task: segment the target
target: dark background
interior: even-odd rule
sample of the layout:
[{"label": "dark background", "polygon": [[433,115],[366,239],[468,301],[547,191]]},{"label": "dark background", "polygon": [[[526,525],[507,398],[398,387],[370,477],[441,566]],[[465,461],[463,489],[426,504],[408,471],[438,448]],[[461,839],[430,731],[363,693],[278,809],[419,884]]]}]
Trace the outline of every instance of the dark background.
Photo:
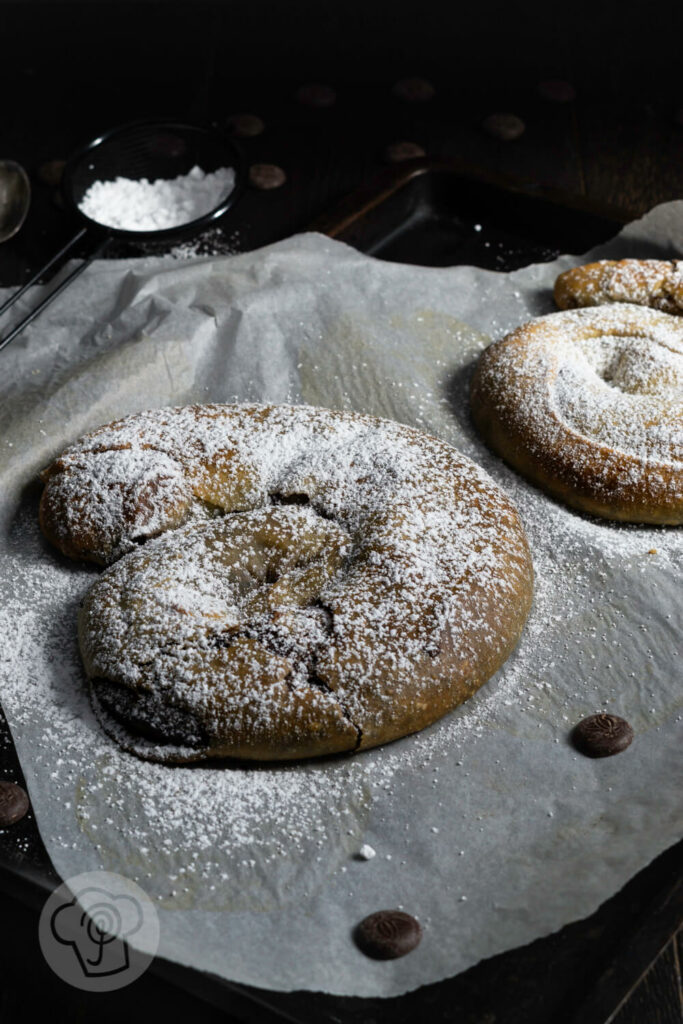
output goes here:
[{"label": "dark background", "polygon": [[[241,247],[249,249],[303,229],[384,167],[389,143],[416,142],[430,158],[456,158],[475,168],[506,174],[621,210],[625,218],[639,215],[657,202],[683,195],[683,92],[680,81],[680,43],[683,36],[683,3],[661,4],[540,0],[524,3],[360,0],[223,0],[178,3],[149,0],[137,2],[0,2],[1,155],[25,164],[34,184],[34,204],[25,229],[10,246],[0,247],[0,283],[22,281],[65,237],[68,226],[38,172],[44,162],[65,158],[83,141],[127,119],[167,114],[221,123],[238,111],[258,114],[266,121],[265,133],[244,143],[247,162],[277,163],[288,173],[287,188],[240,201]],[[496,110],[517,113],[527,123],[523,137],[511,144],[492,139],[482,130],[482,119]],[[418,75],[432,82],[437,92],[432,102],[407,104],[391,94],[396,79]],[[295,99],[298,86],[319,81],[336,89],[336,103],[326,110],[305,107]],[[568,79],[578,91],[575,103],[550,103],[538,96],[540,80]]]},{"label": "dark background", "polygon": [[638,97],[668,90],[673,104],[679,96],[681,5],[670,2],[656,4],[579,0],[569,3],[530,0],[520,3],[485,0],[465,3],[421,0],[406,3],[378,0],[220,0],[211,3],[146,0],[135,2],[43,2],[3,2],[3,72],[30,69],[81,80],[85,89],[71,99],[88,104],[87,84],[107,85],[112,92],[130,76],[184,84],[189,104],[205,104],[205,84],[211,80],[298,81],[302,78],[371,85],[410,71],[434,77],[460,95],[477,95],[491,86],[512,90],[544,77],[570,77],[584,93]]}]

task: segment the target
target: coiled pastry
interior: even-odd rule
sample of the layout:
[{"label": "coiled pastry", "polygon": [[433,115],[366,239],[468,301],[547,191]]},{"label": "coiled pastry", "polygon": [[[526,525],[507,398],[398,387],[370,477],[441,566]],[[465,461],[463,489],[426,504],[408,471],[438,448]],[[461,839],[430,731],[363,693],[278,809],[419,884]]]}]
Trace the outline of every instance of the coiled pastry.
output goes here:
[{"label": "coiled pastry", "polygon": [[683,260],[624,259],[619,261],[605,260],[569,269],[558,276],[554,289],[555,302],[560,309],[566,309],[622,302],[650,307],[674,315],[683,315]]},{"label": "coiled pastry", "polygon": [[581,510],[610,519],[655,524],[683,523],[683,321],[663,313],[631,305],[612,305],[551,314],[523,325],[485,350],[478,363],[471,386],[471,406],[474,422],[484,441],[518,471],[562,501]]},{"label": "coiled pastry", "polygon": [[105,728],[126,748],[153,759],[174,763],[212,757],[291,759],[371,747],[425,727],[468,697],[498,669],[516,644],[531,605],[532,569],[526,538],[514,507],[483,471],[444,442],[389,421],[307,407],[212,405],[144,412],[95,431],[72,446],[46,470],[40,518],[44,532],[66,555],[111,564],[85,597],[79,620],[80,645],[96,711]]}]

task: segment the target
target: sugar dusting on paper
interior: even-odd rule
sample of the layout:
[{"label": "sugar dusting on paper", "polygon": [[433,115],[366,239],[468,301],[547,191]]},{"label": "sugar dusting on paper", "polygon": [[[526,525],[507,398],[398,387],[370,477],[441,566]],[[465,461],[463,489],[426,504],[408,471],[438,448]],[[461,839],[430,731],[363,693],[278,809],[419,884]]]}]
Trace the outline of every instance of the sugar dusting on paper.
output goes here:
[{"label": "sugar dusting on paper", "polygon": [[[360,995],[392,995],[447,976],[493,953],[530,940],[590,911],[676,836],[678,796],[667,785],[680,721],[680,603],[675,598],[683,560],[681,531],[621,526],[581,517],[545,498],[482,448],[466,412],[467,381],[473,358],[486,342],[538,311],[536,295],[554,279],[551,266],[502,275],[470,270],[432,271],[383,265],[322,239],[305,236],[252,255],[182,269],[192,301],[166,269],[105,268],[115,291],[124,280],[128,298],[109,330],[86,334],[100,304],[103,277],[74,294],[69,328],[57,323],[45,345],[66,343],[75,323],[93,346],[86,394],[78,377],[45,374],[47,398],[28,392],[46,431],[67,441],[118,413],[166,403],[162,373],[148,375],[148,392],[134,405],[118,385],[143,327],[149,361],[171,351],[181,330],[195,339],[182,350],[196,374],[173,400],[302,400],[384,415],[418,426],[454,444],[490,472],[516,502],[528,533],[536,572],[535,603],[522,642],[501,672],[456,712],[418,735],[357,756],[287,767],[165,768],[127,756],[104,736],[90,710],[75,635],[77,605],[99,570],[68,564],[45,546],[36,527],[36,493],[11,508],[12,525],[2,569],[2,699],[22,757],[43,836],[59,870],[105,867],[134,877],[155,899],[164,917],[164,956],[237,980],[287,990],[304,987]],[[403,905],[424,923],[425,939],[417,952],[394,967],[362,961],[347,938],[354,921],[379,905]],[[602,709],[626,715],[637,734],[630,751],[597,766],[571,752],[565,738],[577,718]],[[27,437],[44,462],[56,452],[26,416],[4,453],[9,481],[27,482],[17,439]],[[377,851],[371,866],[355,857],[365,843]],[[10,356],[41,366],[34,347]],[[221,302],[229,283],[232,300],[223,317]],[[69,435],[62,426],[67,415],[79,421]]]}]

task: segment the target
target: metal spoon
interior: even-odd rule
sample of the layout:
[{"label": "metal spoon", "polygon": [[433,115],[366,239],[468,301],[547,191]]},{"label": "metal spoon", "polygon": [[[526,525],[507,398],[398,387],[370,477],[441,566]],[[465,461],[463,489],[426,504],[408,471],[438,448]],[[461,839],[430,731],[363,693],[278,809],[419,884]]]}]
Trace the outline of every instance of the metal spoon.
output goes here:
[{"label": "metal spoon", "polygon": [[30,204],[31,192],[29,179],[23,167],[14,161],[10,160],[0,160],[0,243],[6,241],[18,232],[25,220]]}]

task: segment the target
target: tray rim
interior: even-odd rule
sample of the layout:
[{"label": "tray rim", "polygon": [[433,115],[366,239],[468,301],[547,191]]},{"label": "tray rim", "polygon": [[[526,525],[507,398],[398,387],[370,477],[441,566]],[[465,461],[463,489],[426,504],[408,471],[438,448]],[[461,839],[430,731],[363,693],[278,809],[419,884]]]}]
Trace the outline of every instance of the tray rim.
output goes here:
[{"label": "tray rim", "polygon": [[419,157],[385,169],[342,198],[333,208],[313,220],[307,229],[349,244],[352,230],[361,226],[370,214],[417,178],[434,174],[447,174],[480,184],[487,184],[502,191],[518,194],[557,206],[598,217],[613,222],[616,229],[633,219],[633,215],[618,207],[596,202],[583,195],[579,195],[517,177],[481,170],[460,159],[436,159]]}]

